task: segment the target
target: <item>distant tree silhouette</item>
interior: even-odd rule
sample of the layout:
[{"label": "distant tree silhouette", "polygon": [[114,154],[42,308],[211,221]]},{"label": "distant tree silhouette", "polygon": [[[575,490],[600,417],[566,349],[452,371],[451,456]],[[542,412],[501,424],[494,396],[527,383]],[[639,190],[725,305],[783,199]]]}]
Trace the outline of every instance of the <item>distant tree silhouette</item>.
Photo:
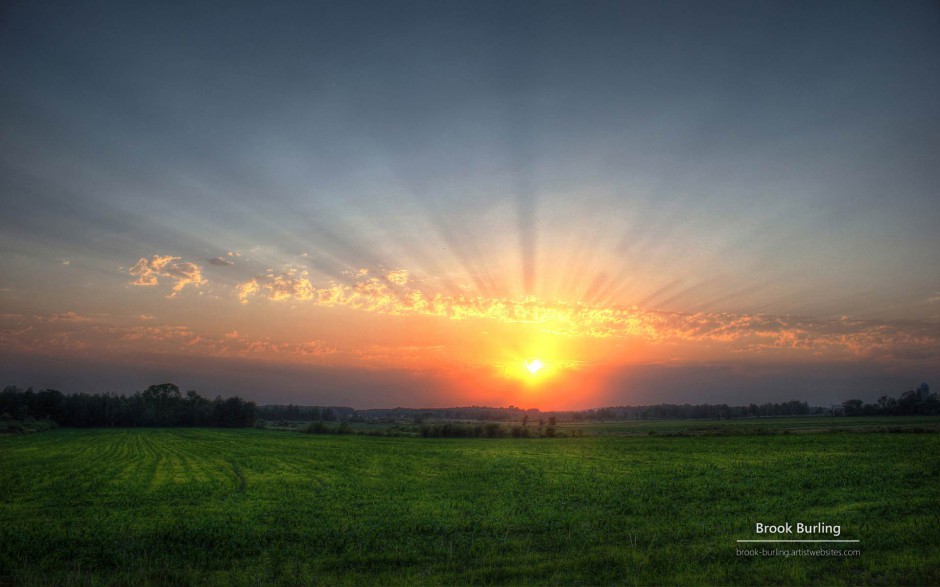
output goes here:
[{"label": "distant tree silhouette", "polygon": [[863,402],[857,399],[851,399],[843,402],[843,407],[845,415],[849,416],[862,415]]},{"label": "distant tree silhouette", "polygon": [[224,400],[220,397],[211,402],[194,391],[188,391],[184,396],[174,383],[150,385],[145,391],[128,396],[112,394],[63,394],[56,390],[43,390],[36,394],[30,389],[21,392],[16,386],[8,386],[0,394],[0,415],[7,414],[20,422],[28,418],[52,421],[61,426],[81,427],[144,426],[253,426],[256,416],[256,405],[237,397]]}]

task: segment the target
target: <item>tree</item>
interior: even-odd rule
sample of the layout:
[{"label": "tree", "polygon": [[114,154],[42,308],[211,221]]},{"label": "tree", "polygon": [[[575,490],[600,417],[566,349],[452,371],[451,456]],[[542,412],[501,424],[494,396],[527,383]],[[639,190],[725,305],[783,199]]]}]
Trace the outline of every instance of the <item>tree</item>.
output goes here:
[{"label": "tree", "polygon": [[851,399],[843,402],[844,413],[848,416],[861,415],[863,406],[864,404],[862,400],[856,399]]},{"label": "tree", "polygon": [[905,414],[911,414],[917,412],[917,402],[918,404],[917,392],[913,390],[910,390],[903,393],[900,397],[897,402],[898,413]]},{"label": "tree", "polygon": [[151,385],[141,394],[147,401],[161,401],[165,402],[182,399],[180,389],[177,385],[170,383],[163,383],[165,384]]},{"label": "tree", "polygon": [[159,426],[172,426],[177,424],[180,416],[180,409],[182,401],[182,395],[178,386],[171,383],[166,383],[150,386],[140,395],[145,407],[144,418],[147,424]]}]

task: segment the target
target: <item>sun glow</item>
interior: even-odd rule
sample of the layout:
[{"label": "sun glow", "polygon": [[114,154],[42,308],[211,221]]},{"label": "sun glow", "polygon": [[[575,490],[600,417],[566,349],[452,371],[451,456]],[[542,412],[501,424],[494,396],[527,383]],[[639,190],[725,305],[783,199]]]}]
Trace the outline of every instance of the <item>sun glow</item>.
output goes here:
[{"label": "sun glow", "polygon": [[537,375],[544,367],[543,363],[537,358],[530,361],[526,361],[525,365],[529,372],[533,375]]}]

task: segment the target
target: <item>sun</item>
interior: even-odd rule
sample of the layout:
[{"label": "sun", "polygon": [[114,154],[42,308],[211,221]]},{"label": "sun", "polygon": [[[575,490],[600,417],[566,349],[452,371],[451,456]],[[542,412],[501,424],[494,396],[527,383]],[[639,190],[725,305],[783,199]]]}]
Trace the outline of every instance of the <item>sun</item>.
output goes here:
[{"label": "sun", "polygon": [[534,360],[524,362],[526,367],[532,375],[536,375],[543,369],[544,365],[539,359],[535,358]]}]

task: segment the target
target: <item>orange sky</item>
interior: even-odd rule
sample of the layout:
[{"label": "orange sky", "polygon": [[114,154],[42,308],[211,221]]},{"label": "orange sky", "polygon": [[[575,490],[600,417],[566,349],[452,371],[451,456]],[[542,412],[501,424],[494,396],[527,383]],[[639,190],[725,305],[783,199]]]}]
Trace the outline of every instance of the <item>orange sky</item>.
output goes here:
[{"label": "orange sky", "polygon": [[[610,374],[651,365],[667,368],[717,364],[762,365],[844,364],[869,363],[890,370],[919,369],[937,356],[940,344],[935,325],[901,321],[808,318],[721,312],[672,312],[631,306],[545,301],[534,296],[488,297],[466,293],[442,293],[406,269],[379,271],[360,268],[342,284],[294,267],[233,281],[215,279],[204,264],[167,255],[156,255],[128,264],[120,295],[127,305],[123,313],[70,311],[48,314],[5,314],[6,344],[16,353],[60,355],[133,362],[147,356],[172,362],[176,356],[201,357],[298,368],[347,368],[370,374],[377,390],[387,372],[415,374],[435,380],[433,395],[417,394],[415,398],[438,405],[477,404],[536,406],[545,409],[584,408],[610,398]],[[233,252],[220,267],[233,271],[245,260]],[[537,358],[544,367],[533,375],[526,365]],[[318,403],[318,394],[296,398],[297,403]],[[616,399],[629,404],[632,396],[627,386]]]}]

